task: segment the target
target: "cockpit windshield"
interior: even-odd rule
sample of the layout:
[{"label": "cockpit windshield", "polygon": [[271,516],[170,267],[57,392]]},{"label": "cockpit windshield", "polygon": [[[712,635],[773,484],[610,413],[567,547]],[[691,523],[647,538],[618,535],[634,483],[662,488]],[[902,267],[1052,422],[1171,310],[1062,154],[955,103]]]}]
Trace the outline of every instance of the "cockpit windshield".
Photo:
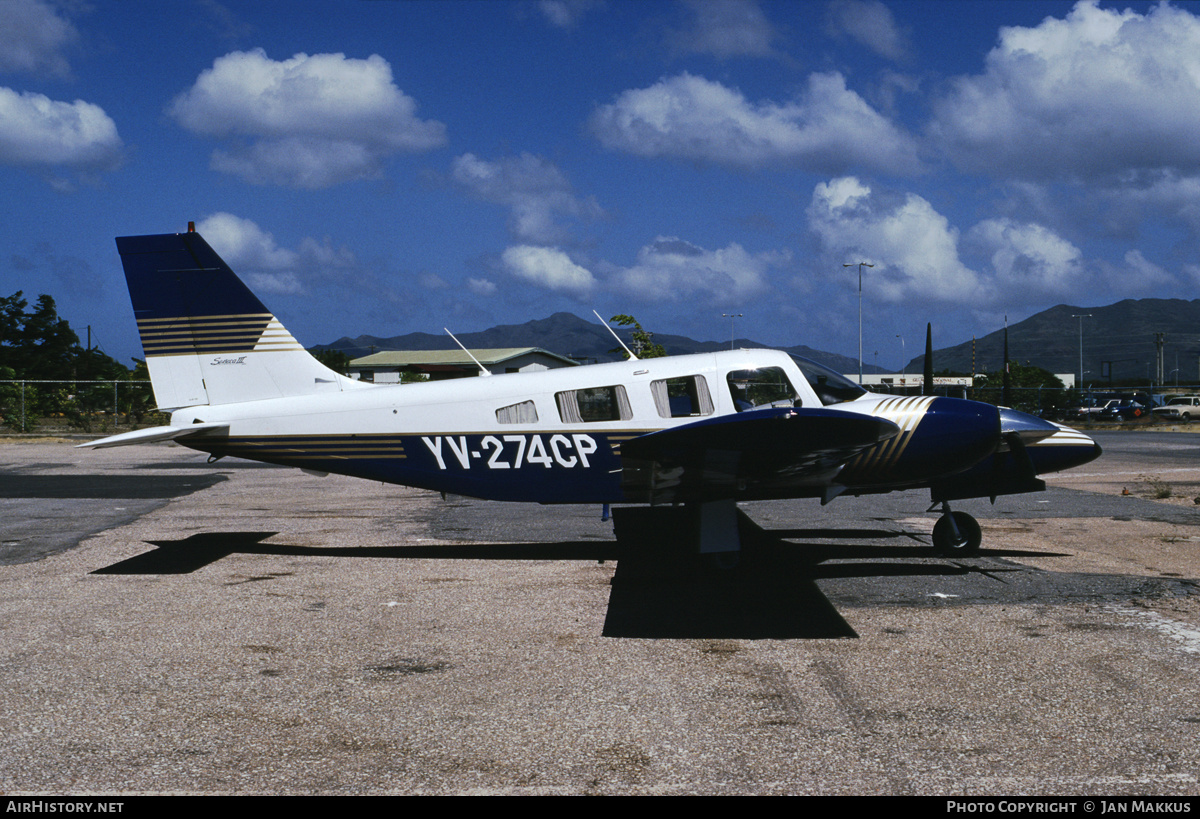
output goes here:
[{"label": "cockpit windshield", "polygon": [[793,355],[791,356],[806,378],[821,402],[824,406],[855,400],[867,392],[864,388],[830,369],[808,359]]}]

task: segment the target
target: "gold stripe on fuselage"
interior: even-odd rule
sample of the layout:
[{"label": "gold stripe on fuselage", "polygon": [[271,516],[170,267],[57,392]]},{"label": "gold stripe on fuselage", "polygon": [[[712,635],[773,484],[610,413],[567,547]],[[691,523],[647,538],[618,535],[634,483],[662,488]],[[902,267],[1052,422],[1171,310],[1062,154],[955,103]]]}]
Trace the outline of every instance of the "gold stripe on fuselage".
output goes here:
[{"label": "gold stripe on fuselage", "polygon": [[883,473],[895,466],[911,440],[913,434],[935,398],[931,396],[912,396],[886,399],[875,404],[869,414],[892,421],[900,427],[900,432],[889,440],[868,449],[849,461],[845,473],[847,477],[853,476],[859,478]]}]

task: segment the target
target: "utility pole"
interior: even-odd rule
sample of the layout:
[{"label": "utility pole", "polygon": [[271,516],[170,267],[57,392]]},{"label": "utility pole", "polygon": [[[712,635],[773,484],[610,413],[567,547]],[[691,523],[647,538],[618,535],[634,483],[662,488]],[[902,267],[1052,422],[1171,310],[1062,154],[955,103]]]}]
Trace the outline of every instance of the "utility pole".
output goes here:
[{"label": "utility pole", "polygon": [[1161,386],[1165,382],[1163,357],[1165,342],[1165,333],[1158,331],[1155,335],[1156,357],[1156,381]]},{"label": "utility pole", "polygon": [[722,317],[728,317],[731,321],[731,350],[734,349],[735,338],[734,333],[734,322],[736,318],[743,317],[743,314],[722,313]]},{"label": "utility pole", "polygon": [[1011,379],[1009,363],[1008,330],[1007,317],[1005,314],[1004,334],[1003,339],[1003,360],[1002,399],[1002,404],[1011,408]]},{"label": "utility pole", "polygon": [[931,321],[927,326],[922,385],[922,394],[926,396],[930,396],[934,395],[934,378],[933,355]]},{"label": "utility pole", "polygon": [[1079,319],[1079,381],[1076,388],[1083,390],[1083,378],[1084,374],[1083,363],[1083,318],[1092,317],[1092,314],[1076,314],[1071,317]]},{"label": "utility pole", "polygon": [[[862,262],[857,263],[858,269],[858,301],[859,335],[859,387],[863,382],[863,335],[862,328],[863,324],[862,319],[862,268],[865,266],[871,268],[873,264]],[[850,267],[855,266],[855,263],[847,263],[842,267]]]},{"label": "utility pole", "polygon": [[975,392],[974,388],[975,382],[975,377],[977,370],[976,355],[977,351],[976,346],[976,336],[972,335],[971,360],[971,369],[970,373],[971,379],[971,398],[975,399]]}]

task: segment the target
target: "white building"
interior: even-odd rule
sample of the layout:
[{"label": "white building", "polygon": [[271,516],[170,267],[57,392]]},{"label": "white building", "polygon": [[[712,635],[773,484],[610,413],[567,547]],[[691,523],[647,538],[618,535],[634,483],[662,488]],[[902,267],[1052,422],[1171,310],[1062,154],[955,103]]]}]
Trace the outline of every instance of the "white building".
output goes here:
[{"label": "white building", "polygon": [[[402,373],[424,374],[429,380],[442,380],[480,375],[479,366],[462,349],[428,351],[385,351],[351,360],[347,374],[352,378],[381,383],[400,383]],[[469,351],[491,374],[538,371],[577,365],[575,361],[537,347],[478,349]]]}]

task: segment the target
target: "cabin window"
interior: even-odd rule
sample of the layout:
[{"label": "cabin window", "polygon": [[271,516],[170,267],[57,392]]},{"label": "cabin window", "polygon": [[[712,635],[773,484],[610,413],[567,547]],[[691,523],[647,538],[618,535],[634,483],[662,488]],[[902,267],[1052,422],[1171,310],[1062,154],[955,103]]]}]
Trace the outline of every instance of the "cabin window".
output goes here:
[{"label": "cabin window", "polygon": [[561,418],[564,423],[584,423],[623,420],[632,418],[632,412],[624,387],[619,385],[605,387],[589,388],[556,393],[556,400]]},{"label": "cabin window", "polygon": [[777,367],[760,368],[732,371],[728,374],[727,379],[735,407],[739,412],[750,409],[768,406],[787,407],[798,406],[800,402],[795,391],[783,370]]},{"label": "cabin window", "polygon": [[500,408],[496,410],[497,421],[502,424],[516,424],[535,423],[539,420],[534,401],[525,401],[520,403]]},{"label": "cabin window", "polygon": [[715,409],[704,376],[691,376],[652,381],[651,388],[658,414],[664,418],[704,416],[711,415]]}]

